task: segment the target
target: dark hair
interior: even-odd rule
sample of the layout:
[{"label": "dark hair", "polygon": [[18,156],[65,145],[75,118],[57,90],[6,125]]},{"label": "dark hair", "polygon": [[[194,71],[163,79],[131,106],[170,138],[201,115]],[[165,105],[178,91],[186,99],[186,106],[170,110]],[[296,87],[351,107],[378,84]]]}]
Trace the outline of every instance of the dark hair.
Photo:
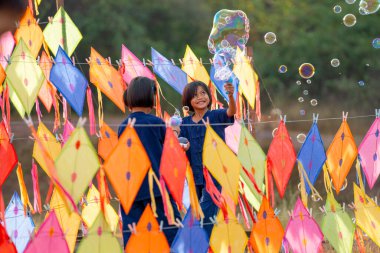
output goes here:
[{"label": "dark hair", "polygon": [[128,87],[125,91],[123,95],[124,104],[129,108],[138,107],[149,107],[153,108],[155,99],[156,92],[157,92],[154,80],[141,76],[139,76],[132,79]]},{"label": "dark hair", "polygon": [[212,99],[210,91],[207,85],[201,81],[194,81],[189,83],[185,86],[185,87],[183,91],[182,98],[182,106],[187,106],[189,107],[189,111],[194,111],[194,109],[191,104],[191,100],[193,99],[197,92],[198,87],[202,87],[203,89],[207,94],[210,100],[208,106],[210,108],[212,101]]}]

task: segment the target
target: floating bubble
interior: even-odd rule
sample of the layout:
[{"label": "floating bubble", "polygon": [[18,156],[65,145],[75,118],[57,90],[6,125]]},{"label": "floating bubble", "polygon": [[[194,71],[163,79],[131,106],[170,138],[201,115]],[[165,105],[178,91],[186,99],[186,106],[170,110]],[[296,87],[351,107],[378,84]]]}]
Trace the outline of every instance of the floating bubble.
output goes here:
[{"label": "floating bubble", "polygon": [[318,103],[317,99],[312,99],[311,101],[310,99],[310,104],[313,106],[317,106],[318,104]]},{"label": "floating bubble", "polygon": [[302,78],[307,79],[308,79],[314,76],[315,72],[315,69],[313,65],[309,63],[303,63],[299,68],[299,73]]},{"label": "floating bubble", "polygon": [[298,103],[299,101],[300,103],[304,102],[304,98],[303,97],[299,97],[298,99]]},{"label": "floating bubble", "polygon": [[272,137],[276,137],[275,136],[277,133],[278,128],[274,128],[276,129],[273,129],[272,133]]},{"label": "floating bubble", "polygon": [[267,32],[264,36],[264,40],[266,43],[270,45],[275,43],[277,41],[276,34],[272,32]]},{"label": "floating bubble", "polygon": [[372,44],[373,48],[378,49],[380,49],[380,38],[375,38],[374,40],[373,38]]},{"label": "floating bubble", "polygon": [[299,86],[302,84],[301,81],[297,80],[299,81],[296,81],[296,84]]},{"label": "floating bubble", "polygon": [[304,90],[303,93],[306,97],[309,93],[308,90]]},{"label": "floating bubble", "polygon": [[306,115],[306,111],[303,109],[302,109],[299,111],[301,116],[305,116]]},{"label": "floating bubble", "polygon": [[[361,0],[359,4],[359,10],[363,16],[364,15],[372,14],[376,12],[380,9],[380,1],[376,0]],[[363,11],[364,14],[362,14]]]},{"label": "floating bubble", "polygon": [[302,133],[301,133],[296,136],[298,137],[296,137],[298,142],[302,144],[303,143],[304,143],[306,139],[306,135]]},{"label": "floating bubble", "polygon": [[359,80],[361,81],[358,81],[358,85],[362,87],[365,86],[365,82],[363,80]]},{"label": "floating bubble", "polygon": [[346,27],[351,27],[355,25],[357,21],[356,18],[356,16],[352,14],[348,14],[343,17],[343,22]]},{"label": "floating bubble", "polygon": [[339,59],[335,58],[331,60],[331,66],[336,68],[337,67],[341,64],[340,63]]},{"label": "floating bubble", "polygon": [[214,54],[222,48],[229,47],[236,49],[236,47],[243,49],[248,40],[250,27],[248,18],[244,12],[240,10],[230,10],[224,9],[219,11],[215,14],[213,22],[213,26],[208,40],[208,48],[211,53]]},{"label": "floating bubble", "polygon": [[313,82],[309,79],[305,82],[307,82],[307,84],[311,84]]},{"label": "floating bubble", "polygon": [[281,65],[278,70],[280,74],[281,73],[286,73],[287,71],[287,66],[285,65]]},{"label": "floating bubble", "polygon": [[346,0],[344,1],[348,4],[352,4],[356,2],[356,0]]},{"label": "floating bubble", "polygon": [[333,8],[334,13],[339,14],[337,13],[341,13],[342,9],[340,5],[335,5]]}]

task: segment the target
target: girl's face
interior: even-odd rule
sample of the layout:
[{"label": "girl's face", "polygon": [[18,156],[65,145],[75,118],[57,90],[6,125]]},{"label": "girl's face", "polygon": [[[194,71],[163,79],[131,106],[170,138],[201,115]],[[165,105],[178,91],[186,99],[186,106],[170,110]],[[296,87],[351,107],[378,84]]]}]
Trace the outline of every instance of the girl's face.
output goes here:
[{"label": "girl's face", "polygon": [[207,109],[210,102],[210,99],[206,91],[200,86],[198,86],[197,89],[196,93],[194,96],[191,100],[191,105],[194,109],[195,111],[199,110],[203,110]]}]

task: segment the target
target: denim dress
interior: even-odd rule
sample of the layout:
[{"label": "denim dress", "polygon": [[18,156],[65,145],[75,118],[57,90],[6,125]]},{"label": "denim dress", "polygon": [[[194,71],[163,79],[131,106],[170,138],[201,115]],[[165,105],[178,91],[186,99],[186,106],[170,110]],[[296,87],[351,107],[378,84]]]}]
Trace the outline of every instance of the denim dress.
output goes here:
[{"label": "denim dress", "polygon": [[[206,128],[202,120],[195,122],[192,119],[192,115],[184,118],[183,117],[180,135],[188,139],[190,143],[190,147],[187,152],[187,156],[190,162],[191,168],[192,168],[198,197],[200,200],[200,204],[205,216],[205,223],[210,223],[209,217],[212,217],[218,213],[218,207],[213,202],[210,195],[208,193],[205,188],[205,182],[203,174],[203,167],[202,156],[204,140],[205,138]],[[230,124],[213,125],[211,124],[220,123],[234,123],[234,117],[227,117],[227,109],[220,109],[207,111],[203,117],[206,122],[208,118],[212,128],[219,135],[224,142],[225,140],[225,129]],[[212,225],[205,225],[204,227],[208,235],[211,236]],[[221,191],[221,186],[214,180],[213,180],[217,188]]]}]

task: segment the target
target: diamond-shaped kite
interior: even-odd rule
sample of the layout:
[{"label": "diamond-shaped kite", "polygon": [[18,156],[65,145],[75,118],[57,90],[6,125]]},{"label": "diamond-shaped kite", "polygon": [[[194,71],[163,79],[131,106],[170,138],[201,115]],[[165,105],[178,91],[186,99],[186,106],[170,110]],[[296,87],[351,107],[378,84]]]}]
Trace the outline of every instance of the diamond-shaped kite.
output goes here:
[{"label": "diamond-shaped kite", "polygon": [[10,239],[7,233],[5,228],[4,228],[2,224],[0,224],[0,252],[9,253],[17,253],[17,252],[16,248],[14,244]]},{"label": "diamond-shaped kite", "polygon": [[9,31],[2,33],[0,36],[0,63],[5,70],[8,64],[7,58],[10,58],[11,55],[14,47],[15,45],[15,41],[13,35],[10,31]]},{"label": "diamond-shaped kite", "polygon": [[63,49],[59,47],[57,54],[55,58],[55,63],[51,70],[50,75],[50,80],[58,90],[65,98],[77,114],[81,116],[83,111],[83,107],[85,96],[86,91],[88,83],[84,75],[74,66],[72,62]]},{"label": "diamond-shaped kite", "polygon": [[19,23],[18,29],[16,31],[14,35],[15,38],[17,43],[18,43],[21,37],[28,47],[33,57],[36,58],[40,50],[41,46],[43,42],[43,34],[41,29],[34,17],[29,7],[27,7],[25,12]]},{"label": "diamond-shaped kite", "polygon": [[[10,63],[6,69],[8,83],[18,98],[28,116],[30,114],[32,109],[35,103],[36,98],[43,82],[45,78],[41,69],[37,64],[36,60],[31,54],[28,48],[24,42],[21,38],[11,56]],[[13,100],[11,95],[11,99],[13,103],[18,101]],[[23,118],[24,115],[19,112]]]},{"label": "diamond-shaped kite", "polygon": [[380,117],[377,117],[368,131],[358,149],[359,157],[358,155],[363,170],[365,174],[369,186],[371,190],[374,185],[380,174]]},{"label": "diamond-shaped kite", "polygon": [[109,155],[117,144],[118,142],[118,137],[116,133],[105,123],[103,122],[101,127],[100,130],[101,137],[99,138],[98,145],[98,152],[99,156],[105,160],[106,160]]},{"label": "diamond-shaped kite", "polygon": [[61,6],[55,15],[51,22],[48,23],[43,32],[46,41],[51,51],[56,54],[59,46],[63,48],[67,52],[69,56],[71,56],[78,44],[82,40],[82,35],[72,20]]},{"label": "diamond-shaped kite", "polygon": [[6,209],[5,214],[5,219],[6,229],[8,234],[15,245],[18,252],[23,252],[30,239],[30,238],[34,231],[35,225],[30,214],[25,212],[23,204],[18,194],[15,192],[12,197]]},{"label": "diamond-shaped kite", "polygon": [[65,189],[71,196],[76,204],[77,204],[98,170],[100,165],[96,152],[84,128],[82,127],[77,127],[63,147],[61,152],[55,161],[55,163],[58,179]]},{"label": "diamond-shaped kite", "polygon": [[3,120],[0,124],[0,155],[1,159],[0,168],[0,187],[2,186],[12,170],[18,162],[18,158],[12,143],[11,145],[10,140],[10,139],[4,123]]},{"label": "diamond-shaped kite", "polygon": [[55,95],[56,91],[55,87],[51,84],[49,80],[50,76],[50,72],[53,64],[52,62],[47,55],[45,51],[43,51],[41,55],[40,62],[39,64],[44,74],[45,78],[45,80],[42,85],[38,95],[39,99],[41,100],[48,112],[50,112],[53,102],[53,98]]},{"label": "diamond-shaped kite", "polygon": [[126,214],[128,214],[135,198],[146,175],[151,166],[149,158],[134,128],[130,126],[127,126],[120,137],[118,143],[106,160],[104,164],[104,169],[108,178],[120,200],[120,202]]},{"label": "diamond-shaped kite", "polygon": [[125,106],[123,100],[124,86],[122,77],[118,71],[106,60],[93,48],[91,46],[90,64],[89,62],[90,67],[89,71],[90,81],[92,83],[102,91],[121,111],[125,112]]},{"label": "diamond-shaped kite", "polygon": [[357,148],[354,139],[352,135],[348,124],[345,118],[341,124],[341,125],[328,149],[326,153],[327,157],[326,164],[334,186],[337,194],[339,194],[351,167],[357,155]]}]

